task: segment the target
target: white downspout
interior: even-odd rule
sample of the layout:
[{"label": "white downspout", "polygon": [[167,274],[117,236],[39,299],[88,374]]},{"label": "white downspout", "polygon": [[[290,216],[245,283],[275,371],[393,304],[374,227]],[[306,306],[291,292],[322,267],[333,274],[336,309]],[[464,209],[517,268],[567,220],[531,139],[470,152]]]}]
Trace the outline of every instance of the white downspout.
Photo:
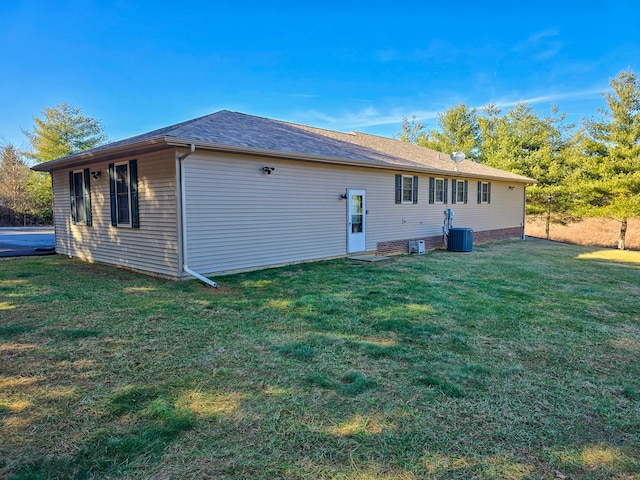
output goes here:
[{"label": "white downspout", "polygon": [[523,190],[524,190],[523,195],[523,207],[522,228],[521,240],[526,240],[526,192],[527,186],[525,183]]},{"label": "white downspout", "polygon": [[208,285],[214,288],[219,288],[219,284],[192,270],[188,266],[188,259],[187,255],[188,249],[187,245],[186,222],[186,209],[185,205],[186,201],[186,188],[184,178],[184,160],[190,155],[195,152],[195,144],[190,144],[190,151],[182,155],[178,156],[178,160],[180,173],[180,189],[181,199],[180,203],[181,225],[181,232],[180,232],[182,244],[183,271],[189,274]]}]

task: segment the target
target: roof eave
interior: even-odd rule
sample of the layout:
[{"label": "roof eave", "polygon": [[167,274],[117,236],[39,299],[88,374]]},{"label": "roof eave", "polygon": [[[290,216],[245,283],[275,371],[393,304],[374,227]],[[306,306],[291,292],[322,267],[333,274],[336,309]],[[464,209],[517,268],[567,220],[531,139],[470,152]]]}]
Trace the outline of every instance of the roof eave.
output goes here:
[{"label": "roof eave", "polygon": [[247,154],[270,158],[287,159],[348,166],[364,167],[380,169],[411,171],[427,171],[438,174],[448,174],[447,171],[434,168],[422,167],[418,165],[408,165],[375,163],[364,160],[347,159],[343,158],[309,154],[280,150],[265,149],[246,146],[238,146],[208,142],[196,142],[188,139],[172,138],[167,140],[168,145],[179,147],[188,147],[193,143],[198,148],[209,151],[242,154]]},{"label": "roof eave", "polygon": [[444,169],[425,166],[415,163],[410,164],[376,163],[364,160],[358,160],[309,154],[279,150],[274,150],[245,146],[239,146],[209,142],[198,141],[193,139],[167,136],[159,136],[115,147],[92,151],[83,152],[36,165],[30,168],[36,171],[47,172],[63,168],[67,168],[106,161],[127,156],[137,155],[170,147],[187,148],[192,144],[200,149],[217,152],[255,155],[267,158],[275,158],[297,160],[337,165],[431,174],[453,177],[475,178],[529,184],[538,183],[534,180],[525,177],[513,178]]},{"label": "roof eave", "polygon": [[50,172],[57,169],[73,167],[90,163],[95,163],[125,156],[137,155],[163,149],[168,146],[166,137],[156,137],[128,144],[96,151],[86,151],[64,157],[32,166],[32,170],[44,172]]},{"label": "roof eave", "polygon": [[300,160],[312,162],[346,166],[350,166],[420,173],[426,173],[446,176],[485,179],[521,183],[538,183],[534,180],[525,177],[517,178],[511,178],[450,170],[424,166],[417,164],[410,165],[374,163],[364,160],[360,161],[356,160],[308,154],[279,150],[272,150],[246,146],[235,146],[210,142],[196,142],[186,138],[166,137],[167,145],[178,147],[189,147],[192,143],[198,148],[210,151],[241,154],[249,154],[269,158]]}]

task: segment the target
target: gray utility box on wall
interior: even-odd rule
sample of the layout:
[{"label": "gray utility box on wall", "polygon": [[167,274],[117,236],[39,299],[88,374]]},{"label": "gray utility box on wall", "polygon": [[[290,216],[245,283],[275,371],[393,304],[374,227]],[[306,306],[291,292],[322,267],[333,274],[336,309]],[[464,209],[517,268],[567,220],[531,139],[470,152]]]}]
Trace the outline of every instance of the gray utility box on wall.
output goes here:
[{"label": "gray utility box on wall", "polygon": [[469,228],[449,228],[447,249],[448,251],[463,252],[469,252],[473,250],[473,230]]}]

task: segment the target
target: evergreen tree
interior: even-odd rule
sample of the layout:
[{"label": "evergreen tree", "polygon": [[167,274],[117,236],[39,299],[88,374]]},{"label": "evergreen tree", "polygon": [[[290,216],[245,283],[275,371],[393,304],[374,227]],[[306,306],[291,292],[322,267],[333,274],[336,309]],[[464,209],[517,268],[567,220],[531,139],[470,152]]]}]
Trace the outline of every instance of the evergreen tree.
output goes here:
[{"label": "evergreen tree", "polygon": [[502,116],[498,116],[500,112],[495,106],[489,106],[485,111],[485,116],[480,119],[482,144],[480,158],[486,164],[535,179],[539,182],[528,189],[528,209],[530,213],[541,213],[547,210],[551,198],[556,210],[566,211],[569,195],[565,180],[571,172],[567,162],[573,148],[571,132],[573,125],[564,125],[565,114],[558,115],[558,108],[553,105],[551,115],[541,117],[533,111],[532,107],[525,103],[519,103]]},{"label": "evergreen tree", "polygon": [[499,141],[497,131],[498,124],[500,120],[501,109],[493,103],[490,103],[482,108],[478,117],[478,122],[480,130],[480,149],[478,157],[478,161],[482,163],[488,163],[489,159],[488,156],[498,151],[499,149]]},{"label": "evergreen tree", "polygon": [[438,114],[438,129],[434,129],[429,132],[418,136],[416,143],[434,150],[450,154],[455,151],[462,151],[468,158],[473,159],[477,157],[480,145],[480,128],[478,121],[477,112],[475,108],[469,108],[465,103],[461,103],[446,110],[442,113]]},{"label": "evergreen tree", "polygon": [[601,118],[587,120],[579,136],[581,156],[576,163],[577,168],[573,183],[576,199],[573,208],[576,213],[584,216],[609,217],[619,220],[621,224],[618,247],[625,250],[625,240],[629,217],[640,216],[640,81],[632,71],[624,71],[610,81],[612,92],[603,94],[608,108],[600,110]]}]

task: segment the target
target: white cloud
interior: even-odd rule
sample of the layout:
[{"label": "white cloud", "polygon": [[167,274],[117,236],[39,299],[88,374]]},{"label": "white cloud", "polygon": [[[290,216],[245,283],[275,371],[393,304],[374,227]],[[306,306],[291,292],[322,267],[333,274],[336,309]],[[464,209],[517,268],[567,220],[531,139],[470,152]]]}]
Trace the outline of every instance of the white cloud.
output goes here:
[{"label": "white cloud", "polygon": [[400,125],[404,117],[411,117],[415,115],[417,120],[427,120],[436,118],[439,112],[435,111],[413,111],[409,108],[395,108],[385,112],[381,112],[375,108],[371,107],[367,107],[358,111],[347,111],[336,114],[327,113],[316,110],[312,110],[295,115],[303,120],[306,124],[319,125],[325,128],[336,130],[350,130],[369,127],[388,125]]},{"label": "white cloud", "polygon": [[587,89],[585,90],[558,92],[550,94],[528,97],[521,96],[519,98],[514,95],[509,97],[504,97],[493,102],[499,107],[510,107],[522,102],[530,104],[546,103],[551,102],[558,102],[564,100],[594,99],[601,95],[602,89]]},{"label": "white cloud", "polygon": [[[434,125],[439,113],[463,101],[472,108],[478,99],[465,98],[449,94],[450,102],[442,101],[438,103],[440,110],[417,110],[410,107],[402,107],[394,106],[387,109],[370,106],[356,110],[322,110],[316,109],[294,112],[290,115],[285,115],[292,122],[343,132],[356,130],[388,132],[389,136],[394,135],[390,128],[399,129],[405,117],[411,119],[413,116],[424,125]],[[522,102],[532,105],[560,103],[564,101],[572,101],[591,100],[599,98],[602,90],[593,88],[571,91],[558,91],[549,94],[537,95],[513,93],[491,101],[497,106],[504,109],[512,107]],[[476,105],[477,109],[483,108],[486,104]],[[403,101],[405,105],[411,102]],[[415,100],[414,104],[421,103]]]},{"label": "white cloud", "polygon": [[543,31],[533,34],[529,36],[529,41],[535,43],[541,42],[540,41],[550,37],[556,37],[559,35],[559,31],[556,29],[548,29]]},{"label": "white cloud", "polygon": [[549,60],[557,55],[562,51],[564,44],[560,39],[561,37],[560,32],[556,29],[548,29],[543,31],[535,33],[529,36],[526,41],[521,42],[516,45],[513,50],[516,54],[529,56],[532,60],[539,61]]}]

